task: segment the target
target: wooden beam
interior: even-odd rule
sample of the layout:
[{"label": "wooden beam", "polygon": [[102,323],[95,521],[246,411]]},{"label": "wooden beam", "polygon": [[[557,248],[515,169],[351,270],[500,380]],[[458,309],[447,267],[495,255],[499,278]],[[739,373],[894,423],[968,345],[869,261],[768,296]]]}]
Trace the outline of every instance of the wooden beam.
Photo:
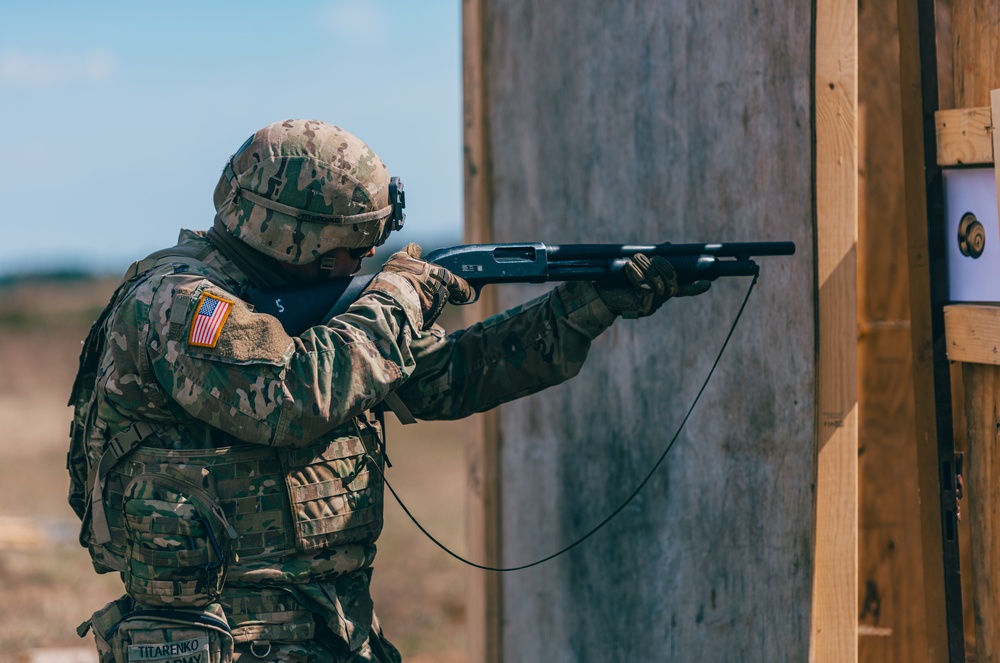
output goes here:
[{"label": "wooden beam", "polygon": [[[968,516],[973,537],[972,566],[970,570],[974,577],[974,595],[976,634],[976,661],[995,661],[1000,659],[1000,566],[996,563],[1000,550],[1000,529],[997,525],[997,519],[1000,515],[1000,478],[994,472],[1000,462],[1000,450],[998,446],[997,417],[1000,406],[1000,369],[995,365],[968,363],[962,365],[965,393],[965,408],[968,442],[965,471],[968,494]],[[995,325],[1000,318],[998,308],[992,317]]]},{"label": "wooden beam", "polygon": [[991,103],[990,92],[1000,86],[1000,60],[997,56],[1000,51],[1000,4],[992,0],[952,0],[952,39],[954,58],[954,79],[955,105],[960,108],[984,107]]},{"label": "wooden beam", "polygon": [[949,359],[958,363],[963,377],[965,434],[967,438],[965,470],[968,499],[967,519],[970,523],[972,592],[975,615],[975,633],[976,661],[992,661],[1000,657],[1000,567],[995,561],[1000,553],[1000,527],[996,526],[1000,508],[1000,482],[995,473],[1000,460],[997,425],[1000,408],[1000,306],[978,305],[954,305],[945,308],[946,335]]},{"label": "wooden beam", "polygon": [[953,305],[945,307],[945,319],[948,357],[950,361],[991,365],[1000,365],[1000,306],[978,305]]},{"label": "wooden beam", "polygon": [[[1000,122],[1000,89],[995,89],[991,91],[991,115],[993,131],[992,132],[992,141],[994,160],[996,164],[996,155],[1000,153],[1000,131],[995,130]],[[1000,167],[994,167],[998,204],[998,220],[1000,220]]]},{"label": "wooden beam", "polygon": [[857,312],[858,124],[857,81],[857,2],[841,0],[821,0],[816,3],[815,90],[817,255],[819,299],[818,314],[819,355],[818,359],[816,531],[814,569],[811,660],[817,663],[843,663],[857,660],[858,511]]},{"label": "wooden beam", "polygon": [[[942,491],[941,477],[945,468],[940,465],[941,444],[953,449],[951,409],[950,371],[946,357],[935,351],[935,342],[943,339],[943,313],[936,305],[942,293],[931,288],[941,285],[934,279],[944,269],[942,247],[929,244],[929,214],[940,215],[941,178],[936,165],[936,138],[925,124],[926,114],[937,110],[938,94],[934,4],[932,0],[898,0],[902,123],[903,135],[914,398],[916,415],[916,448],[917,452],[927,645],[926,662],[964,661],[964,635],[962,623],[960,578],[949,572],[957,565],[958,541],[945,542],[942,522],[948,506]],[[929,193],[936,203],[933,209],[928,204]],[[953,463],[948,477],[953,481]]]},{"label": "wooden beam", "polygon": [[937,141],[937,163],[941,166],[984,164],[994,163],[994,122],[991,117],[991,107],[973,108],[936,111],[935,118]]},{"label": "wooden beam", "polygon": [[905,238],[904,177],[900,165],[903,155],[900,112],[898,27],[895,3],[859,3],[859,237],[858,244],[859,502],[859,627],[858,660],[863,663],[913,663],[925,656],[926,646],[919,517],[913,501],[918,489],[913,394],[908,387],[912,372],[907,271]]},{"label": "wooden beam", "polygon": [[[471,243],[488,243],[492,241],[492,190],[490,176],[489,124],[486,109],[486,45],[484,0],[462,0],[464,188],[465,240]],[[466,445],[467,467],[467,533],[469,556],[473,561],[488,566],[500,567],[500,438],[497,414],[493,411],[478,416],[481,423],[480,434]],[[470,567],[467,588],[468,662],[473,663],[499,663],[502,659],[502,591],[499,573],[481,571]],[[488,288],[477,304],[466,308],[467,324],[483,319],[496,311],[495,296]]]},{"label": "wooden beam", "polygon": [[[993,561],[1000,550],[1000,528],[996,521],[996,504],[1000,496],[1000,486],[995,479],[1000,467],[1000,459],[995,450],[997,442],[996,418],[1000,381],[1000,369],[988,362],[963,364],[965,408],[968,445],[965,488],[968,495],[973,567],[976,661],[996,661],[1000,650],[1000,590],[997,586],[1000,570]],[[994,162],[999,147],[996,132],[998,99],[993,91],[1000,87],[1000,3],[980,0],[951,0],[954,64],[954,103],[961,108],[981,108],[988,105],[993,107],[988,119],[993,130],[992,143]],[[952,312],[951,336],[947,337],[948,350],[952,353],[952,341],[968,346],[962,349],[975,352],[982,361],[989,358],[992,348],[988,346],[990,333],[982,316],[991,312],[976,308]],[[968,316],[964,321],[975,327],[961,331],[977,334],[959,339],[963,320],[955,314]]]}]

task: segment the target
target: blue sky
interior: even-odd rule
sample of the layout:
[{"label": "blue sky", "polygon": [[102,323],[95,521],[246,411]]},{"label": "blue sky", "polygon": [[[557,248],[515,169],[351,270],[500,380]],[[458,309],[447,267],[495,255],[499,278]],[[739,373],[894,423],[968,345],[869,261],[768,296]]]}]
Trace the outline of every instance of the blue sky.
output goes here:
[{"label": "blue sky", "polygon": [[404,182],[407,194],[407,237],[430,246],[459,239],[461,218],[460,0],[335,0],[280,3],[247,0],[240,2],[26,2],[0,9],[0,125],[6,128],[0,178],[0,274],[66,265],[120,271],[133,259],[173,243],[179,228],[208,228],[214,211],[211,196],[223,164],[253,131],[271,122],[291,117],[322,119],[342,126],[365,140]]}]

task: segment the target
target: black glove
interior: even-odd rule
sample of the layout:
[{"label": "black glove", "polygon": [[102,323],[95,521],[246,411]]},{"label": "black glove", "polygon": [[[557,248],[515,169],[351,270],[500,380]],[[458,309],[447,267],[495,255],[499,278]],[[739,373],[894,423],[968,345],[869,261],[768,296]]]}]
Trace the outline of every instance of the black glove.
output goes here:
[{"label": "black glove", "polygon": [[[421,260],[422,251],[420,246],[411,242],[402,250],[392,255],[382,267],[381,272],[398,274],[411,283],[417,292],[423,314],[424,329],[429,328],[440,314],[446,303],[461,304],[472,300],[475,295],[473,288],[466,281],[440,266]],[[380,277],[376,276],[369,288],[373,288]]]},{"label": "black glove", "polygon": [[599,295],[604,303],[613,313],[628,318],[645,317],[653,313],[672,297],[695,296],[703,293],[709,289],[710,281],[697,281],[682,286],[678,284],[675,270],[666,258],[655,256],[651,259],[642,254],[635,254],[624,267],[630,286],[611,286],[601,283],[594,283]]}]

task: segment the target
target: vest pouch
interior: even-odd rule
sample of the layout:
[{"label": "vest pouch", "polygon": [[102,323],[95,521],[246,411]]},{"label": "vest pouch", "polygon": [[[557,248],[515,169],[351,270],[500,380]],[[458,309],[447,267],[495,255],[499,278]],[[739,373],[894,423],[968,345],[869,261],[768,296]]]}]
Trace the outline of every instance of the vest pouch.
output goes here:
[{"label": "vest pouch", "polygon": [[152,606],[195,607],[211,603],[219,597],[233,556],[233,544],[237,537],[221,508],[214,479],[208,468],[180,463],[164,463],[157,465],[147,465],[144,471],[129,482],[124,491],[123,508],[127,537],[124,578],[127,593],[138,602]]},{"label": "vest pouch", "polygon": [[199,608],[152,608],[136,604],[127,596],[110,603],[93,615],[90,621],[81,626],[81,635],[85,634],[87,626],[93,628],[100,663],[174,663],[180,661],[187,663],[232,663],[234,643],[226,617],[220,605],[215,603]]},{"label": "vest pouch", "polygon": [[[346,436],[300,448],[278,450],[283,467],[294,524],[296,550],[308,553],[319,549],[346,544],[366,544],[376,541],[382,529],[383,485],[378,471],[370,466],[372,462],[382,462],[380,453],[369,457],[365,442],[355,436]],[[369,449],[377,446],[374,439],[368,442]]]},{"label": "vest pouch", "polygon": [[220,600],[231,626],[234,643],[253,643],[255,652],[266,648],[266,642],[297,642],[313,640],[316,632],[316,617],[290,592],[275,587],[250,587],[226,588]]}]

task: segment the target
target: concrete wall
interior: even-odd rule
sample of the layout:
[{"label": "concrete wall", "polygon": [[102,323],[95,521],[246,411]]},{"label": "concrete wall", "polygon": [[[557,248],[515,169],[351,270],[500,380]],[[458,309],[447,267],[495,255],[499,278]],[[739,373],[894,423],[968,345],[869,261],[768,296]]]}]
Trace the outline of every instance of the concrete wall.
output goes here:
[{"label": "concrete wall", "polygon": [[[811,4],[772,0],[753,2],[565,2],[485,1],[485,94],[488,125],[491,235],[494,241],[617,242],[795,240],[796,257],[762,259],[762,277],[719,368],[672,452],[636,501],[589,542],[542,567],[502,576],[502,648],[506,661],[803,661],[808,659],[815,453],[816,329],[811,111]],[[581,376],[567,384],[500,409],[502,562],[509,566],[531,561],[571,543],[615,509],[631,492],[665,448],[710,368],[750,282],[743,279],[718,282],[703,298],[671,301],[656,317],[620,322],[596,342]],[[506,287],[496,289],[500,309],[523,301],[537,289]]]}]

